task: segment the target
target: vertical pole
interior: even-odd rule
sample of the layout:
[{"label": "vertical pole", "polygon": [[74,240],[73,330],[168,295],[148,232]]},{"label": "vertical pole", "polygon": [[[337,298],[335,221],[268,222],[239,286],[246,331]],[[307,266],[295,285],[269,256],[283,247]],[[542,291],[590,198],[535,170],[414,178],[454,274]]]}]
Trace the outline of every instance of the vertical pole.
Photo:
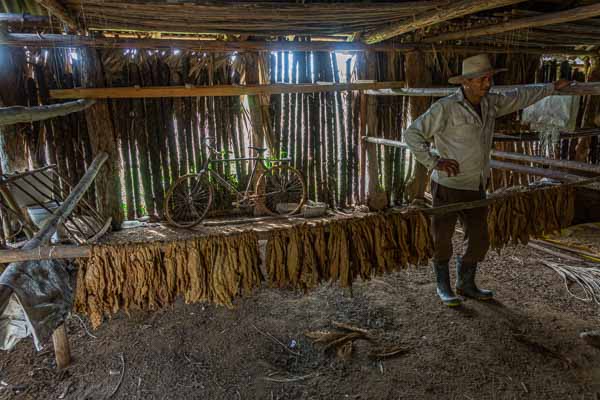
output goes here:
[{"label": "vertical pole", "polygon": [[70,348],[66,331],[64,324],[56,329],[53,334],[52,337],[55,354],[55,357],[58,369],[63,369],[70,365],[71,361],[71,357]]}]

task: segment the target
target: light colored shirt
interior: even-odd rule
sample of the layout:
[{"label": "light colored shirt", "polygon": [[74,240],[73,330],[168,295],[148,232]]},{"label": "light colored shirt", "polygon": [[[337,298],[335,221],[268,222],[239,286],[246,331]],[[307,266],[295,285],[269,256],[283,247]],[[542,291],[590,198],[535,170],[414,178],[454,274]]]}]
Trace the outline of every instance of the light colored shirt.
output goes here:
[{"label": "light colored shirt", "polygon": [[[554,87],[552,83],[511,90],[500,94],[489,93],[481,99],[481,117],[465,96],[461,88],[453,94],[437,101],[423,114],[416,119],[404,133],[404,141],[417,160],[429,170],[434,168],[439,157],[456,160],[459,165],[459,174],[450,178],[445,171],[433,170],[431,179],[439,184],[453,189],[478,190],[481,184],[485,187],[490,174],[490,156],[495,123],[495,119],[531,105],[554,92]],[[429,144],[433,141],[438,156],[431,152]]]}]

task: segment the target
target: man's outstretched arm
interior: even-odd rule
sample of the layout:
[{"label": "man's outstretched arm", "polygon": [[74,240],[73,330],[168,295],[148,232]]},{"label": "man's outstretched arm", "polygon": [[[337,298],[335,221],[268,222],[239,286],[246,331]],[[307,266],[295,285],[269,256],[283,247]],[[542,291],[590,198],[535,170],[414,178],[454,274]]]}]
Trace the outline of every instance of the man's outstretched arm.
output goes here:
[{"label": "man's outstretched arm", "polygon": [[496,96],[496,103],[495,105],[497,109],[496,116],[500,117],[511,113],[529,106],[546,97],[553,94],[557,90],[559,90],[571,84],[573,82],[566,80],[559,80],[552,83],[532,87],[519,89],[515,89],[506,93]]}]

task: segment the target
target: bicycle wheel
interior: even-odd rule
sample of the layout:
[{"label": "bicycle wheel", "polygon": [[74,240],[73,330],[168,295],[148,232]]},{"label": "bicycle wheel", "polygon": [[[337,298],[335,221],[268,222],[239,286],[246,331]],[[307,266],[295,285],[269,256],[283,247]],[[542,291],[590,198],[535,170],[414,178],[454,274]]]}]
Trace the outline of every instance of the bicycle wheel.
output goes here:
[{"label": "bicycle wheel", "polygon": [[271,168],[262,173],[258,179],[256,185],[257,202],[270,214],[275,215],[288,216],[298,212],[304,203],[306,198],[306,187],[302,175],[296,168],[280,165]]},{"label": "bicycle wheel", "polygon": [[205,172],[200,174],[191,174],[185,175],[176,180],[174,184],[168,190],[165,201],[165,215],[168,223],[180,228],[191,228],[199,224],[203,219],[210,208],[213,198],[213,188],[207,180],[208,176]]}]

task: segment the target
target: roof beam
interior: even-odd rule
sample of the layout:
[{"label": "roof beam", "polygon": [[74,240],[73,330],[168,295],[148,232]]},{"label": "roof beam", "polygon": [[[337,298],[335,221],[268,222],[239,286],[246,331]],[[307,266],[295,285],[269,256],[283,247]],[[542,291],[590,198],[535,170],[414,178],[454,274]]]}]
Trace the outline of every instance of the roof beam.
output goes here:
[{"label": "roof beam", "polygon": [[0,34],[0,45],[20,47],[57,48],[77,48],[82,47],[136,49],[168,49],[191,50],[205,52],[284,51],[326,51],[349,52],[375,51],[382,52],[407,52],[419,49],[425,52],[447,50],[455,52],[476,53],[484,52],[499,53],[555,54],[566,55],[583,55],[598,56],[598,51],[575,50],[571,48],[545,47],[515,47],[509,50],[505,47],[485,46],[466,46],[446,45],[439,47],[424,43],[404,43],[400,44],[382,43],[371,45],[359,42],[343,42],[321,41],[300,42],[284,41],[228,41],[197,39],[140,39],[96,37],[72,35],[16,33]]},{"label": "roof beam", "polygon": [[366,35],[363,40],[368,44],[374,44],[402,34],[420,29],[445,21],[471,14],[481,11],[506,6],[517,3],[523,2],[525,0],[462,0],[449,2],[446,6],[422,13],[411,19],[395,24],[386,26],[379,29]]},{"label": "roof beam", "polygon": [[547,13],[537,16],[513,20],[503,23],[477,28],[470,28],[459,31],[446,33],[423,39],[423,41],[431,43],[452,40],[456,40],[482,36],[492,35],[515,30],[527,28],[532,28],[580,20],[595,17],[600,15],[600,3],[590,5],[553,13]]},{"label": "roof beam", "polygon": [[78,25],[75,19],[71,15],[67,9],[57,0],[36,0],[36,2],[46,9],[49,13],[57,17],[61,21],[66,24],[69,28],[75,31],[79,29]]}]

